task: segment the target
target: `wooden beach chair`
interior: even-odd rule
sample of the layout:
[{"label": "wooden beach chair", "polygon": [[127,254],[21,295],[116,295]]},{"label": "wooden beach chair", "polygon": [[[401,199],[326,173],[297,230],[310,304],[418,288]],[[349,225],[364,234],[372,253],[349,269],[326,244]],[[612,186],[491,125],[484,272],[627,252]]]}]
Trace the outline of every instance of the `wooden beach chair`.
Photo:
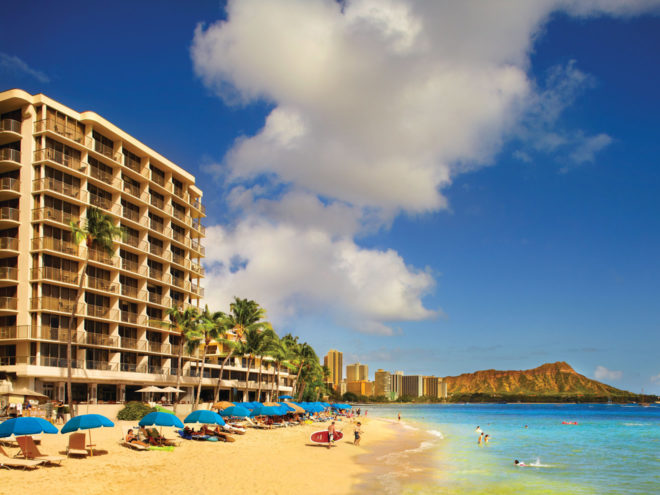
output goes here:
[{"label": "wooden beach chair", "polygon": [[71,455],[76,455],[87,456],[89,452],[86,447],[86,437],[85,433],[78,432],[80,433],[72,433],[69,437],[69,442],[66,451],[67,457]]},{"label": "wooden beach chair", "polygon": [[33,440],[31,436],[22,436],[16,438],[24,458],[29,459],[42,460],[48,463],[55,463],[60,464],[66,457],[56,456],[51,456],[41,453]]},{"label": "wooden beach chair", "polygon": [[40,465],[46,461],[37,460],[19,459],[10,457],[0,445],[0,462],[4,467],[11,468],[36,469]]}]

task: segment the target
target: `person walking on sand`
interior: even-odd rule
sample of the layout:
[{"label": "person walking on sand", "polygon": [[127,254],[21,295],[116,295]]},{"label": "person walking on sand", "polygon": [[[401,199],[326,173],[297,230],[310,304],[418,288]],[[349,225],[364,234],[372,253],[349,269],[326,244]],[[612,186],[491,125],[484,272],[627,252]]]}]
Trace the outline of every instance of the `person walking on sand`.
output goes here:
[{"label": "person walking on sand", "polygon": [[398,416],[398,420],[400,423],[401,418],[401,414],[399,411]]},{"label": "person walking on sand", "polygon": [[334,444],[334,438],[336,429],[334,420],[332,421],[328,428],[328,450],[332,444],[333,446]]},{"label": "person walking on sand", "polygon": [[355,428],[354,433],[354,444],[355,446],[359,446],[362,433],[361,428],[361,424],[362,423],[358,422]]}]

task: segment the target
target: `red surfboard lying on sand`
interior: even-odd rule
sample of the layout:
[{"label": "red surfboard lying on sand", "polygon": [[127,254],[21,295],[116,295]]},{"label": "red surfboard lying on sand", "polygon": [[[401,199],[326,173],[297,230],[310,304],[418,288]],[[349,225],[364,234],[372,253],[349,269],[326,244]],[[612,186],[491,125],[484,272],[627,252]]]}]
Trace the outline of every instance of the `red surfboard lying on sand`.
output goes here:
[{"label": "red surfboard lying on sand", "polygon": [[[313,432],[310,437],[310,441],[317,443],[329,443],[329,433],[326,429],[322,431]],[[343,433],[337,430],[334,435],[334,441],[341,440],[343,437]]]}]

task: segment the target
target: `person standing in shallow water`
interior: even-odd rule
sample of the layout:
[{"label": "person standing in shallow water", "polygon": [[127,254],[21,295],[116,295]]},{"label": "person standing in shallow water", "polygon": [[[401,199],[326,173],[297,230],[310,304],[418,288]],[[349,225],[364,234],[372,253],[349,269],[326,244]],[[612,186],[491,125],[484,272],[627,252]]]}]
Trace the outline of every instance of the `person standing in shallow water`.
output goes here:
[{"label": "person standing in shallow water", "polygon": [[481,445],[484,437],[484,433],[482,432],[479,437],[478,440],[478,445]]}]

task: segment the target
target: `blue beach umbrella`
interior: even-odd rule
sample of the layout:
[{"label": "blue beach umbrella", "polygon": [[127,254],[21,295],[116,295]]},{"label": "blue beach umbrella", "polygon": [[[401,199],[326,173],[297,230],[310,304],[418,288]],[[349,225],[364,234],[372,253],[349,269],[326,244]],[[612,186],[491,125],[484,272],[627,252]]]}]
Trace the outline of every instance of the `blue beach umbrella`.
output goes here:
[{"label": "blue beach umbrella", "polygon": [[223,419],[219,414],[213,411],[207,410],[195,410],[184,419],[184,423],[193,423],[210,424],[225,425],[225,421]]},{"label": "blue beach umbrella", "polygon": [[224,409],[218,413],[222,416],[229,417],[233,416],[234,417],[247,417],[250,415],[250,411],[246,408],[241,406],[234,406]]},{"label": "blue beach umbrella", "polygon": [[[87,414],[83,415],[77,416],[67,422],[62,428],[60,432],[62,434],[74,432],[80,430],[89,430],[89,439],[90,447],[92,446],[91,429],[103,427],[114,427],[114,423],[106,417],[98,414]],[[91,455],[93,455],[93,449],[91,449]]]},{"label": "blue beach umbrella", "polygon": [[44,419],[36,417],[18,417],[4,421],[0,426],[0,438],[8,437],[12,435],[17,436],[22,436],[43,433],[54,434],[58,433],[58,429],[49,422]]},{"label": "blue beach umbrella", "polygon": [[289,395],[283,395],[278,397],[280,398],[278,399],[286,400],[290,400],[294,398],[293,396]]},{"label": "blue beach umbrella", "polygon": [[253,409],[250,415],[251,417],[260,416],[279,416],[288,414],[288,411],[284,408],[280,406],[267,406],[259,405]]},{"label": "blue beach umbrella", "polygon": [[176,427],[183,428],[184,426],[180,419],[173,414],[161,412],[153,412],[148,414],[141,419],[138,424],[141,426],[172,426]]}]

